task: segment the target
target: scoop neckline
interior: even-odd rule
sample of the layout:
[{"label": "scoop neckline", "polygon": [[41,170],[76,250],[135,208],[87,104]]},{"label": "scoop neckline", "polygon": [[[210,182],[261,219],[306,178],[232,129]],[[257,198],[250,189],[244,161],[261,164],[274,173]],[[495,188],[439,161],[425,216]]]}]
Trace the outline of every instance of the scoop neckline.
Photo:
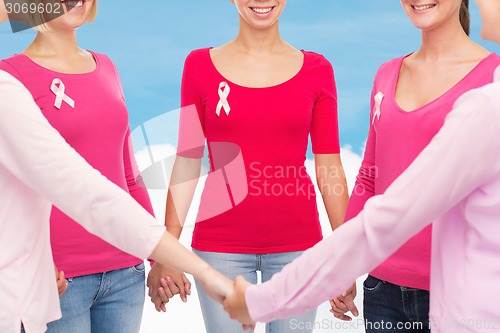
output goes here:
[{"label": "scoop neckline", "polygon": [[455,90],[465,81],[485,62],[496,54],[492,52],[482,59],[463,77],[455,84],[438,97],[419,107],[412,110],[407,111],[400,107],[396,99],[396,90],[400,75],[403,63],[406,58],[413,54],[413,52],[411,53],[399,58],[397,70],[392,85],[391,91],[391,95],[392,103],[398,112],[406,114],[412,114],[426,109],[436,103],[450,94]]},{"label": "scoop neckline", "polygon": [[210,51],[215,47],[208,47],[206,50],[209,62],[213,70],[226,82],[231,85],[236,86],[243,89],[256,90],[260,90],[276,88],[286,85],[292,81],[298,78],[303,72],[306,65],[306,51],[302,49],[298,50],[303,54],[303,59],[302,64],[299,70],[292,76],[286,80],[280,83],[273,85],[262,87],[251,87],[242,85],[234,82],[223,75],[218,69],[213,61]]},{"label": "scoop neckline", "polygon": [[28,56],[26,54],[20,53],[18,55],[26,59],[34,65],[44,70],[60,76],[90,76],[94,75],[100,71],[100,63],[99,59],[96,54],[92,51],[88,50],[84,50],[87,52],[92,56],[95,62],[96,66],[92,71],[83,73],[66,73],[55,71],[46,67],[43,66],[36,62]]}]

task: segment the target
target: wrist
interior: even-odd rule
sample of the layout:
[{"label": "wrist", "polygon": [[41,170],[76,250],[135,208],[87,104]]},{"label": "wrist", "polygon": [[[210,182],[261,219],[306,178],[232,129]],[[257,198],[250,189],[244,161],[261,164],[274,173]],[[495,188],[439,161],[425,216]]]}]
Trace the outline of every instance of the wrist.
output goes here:
[{"label": "wrist", "polygon": [[167,232],[178,240],[179,240],[180,237],[182,232],[182,227],[178,226],[166,226],[166,228]]}]

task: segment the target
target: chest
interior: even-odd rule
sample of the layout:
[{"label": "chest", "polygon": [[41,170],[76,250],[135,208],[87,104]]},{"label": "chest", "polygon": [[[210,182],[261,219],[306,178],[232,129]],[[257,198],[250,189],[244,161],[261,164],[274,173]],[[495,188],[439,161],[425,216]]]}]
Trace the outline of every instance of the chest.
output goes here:
[{"label": "chest", "polygon": [[299,81],[291,82],[268,88],[251,88],[243,87],[220,79],[207,84],[203,93],[204,123],[207,136],[213,135],[234,137],[239,136],[258,136],[265,137],[271,135],[285,137],[302,133],[308,134],[310,129],[316,97],[316,93],[313,88],[304,84]]},{"label": "chest", "polygon": [[428,66],[410,66],[403,63],[397,79],[394,96],[397,103],[402,110],[409,112],[419,109],[437,99],[441,97],[454,88],[474,69],[475,63],[454,64],[449,66],[442,65]]},{"label": "chest", "polygon": [[36,102],[51,125],[58,130],[63,137],[70,143],[76,143],[80,141],[90,142],[94,140],[122,140],[128,126],[128,116],[126,106],[114,76],[104,75],[97,75],[81,78],[77,76],[61,76],[55,75],[44,75],[27,82],[27,88],[31,91]]}]

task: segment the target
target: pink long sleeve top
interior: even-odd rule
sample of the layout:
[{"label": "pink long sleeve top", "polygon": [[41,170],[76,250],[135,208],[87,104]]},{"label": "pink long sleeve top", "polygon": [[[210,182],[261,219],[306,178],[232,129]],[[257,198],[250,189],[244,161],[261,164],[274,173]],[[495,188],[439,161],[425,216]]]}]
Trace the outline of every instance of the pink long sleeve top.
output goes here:
[{"label": "pink long sleeve top", "polygon": [[500,142],[498,135],[500,128],[500,69],[497,68],[495,82],[467,93],[457,101],[456,105],[447,117],[442,128],[430,143],[405,171],[389,186],[383,195],[374,196],[368,200],[360,214],[336,230],[332,235],[309,250],[266,283],[249,287],[245,295],[252,320],[267,322],[277,318],[293,316],[337,296],[347,289],[358,276],[372,270],[407,241],[434,220],[432,253],[430,315],[432,332],[500,332],[500,313],[497,300],[500,293]]},{"label": "pink long sleeve top", "polygon": [[12,76],[0,70],[0,273],[0,333],[19,333],[22,321],[27,333],[41,333],[46,331],[46,323],[60,318],[59,299],[56,287],[49,232],[49,219],[52,203],[93,233],[136,257],[144,258],[150,255],[164,234],[165,228],[156,223],[155,219],[121,188],[107,180],[102,174],[91,167],[61,136],[49,123],[40,111],[28,90]]},{"label": "pink long sleeve top", "polygon": [[[95,71],[83,74],[63,74],[42,67],[23,54],[15,55],[0,62],[0,68],[8,72],[22,82],[31,93],[34,99],[49,122],[86,161],[110,180],[129,193],[139,203],[153,215],[153,211],[146,188],[141,186],[131,142],[127,110],[118,74],[112,61],[105,55],[92,53],[96,64]],[[142,260],[120,250],[87,231],[55,206],[51,214],[51,241],[54,260],[59,270],[63,270],[68,278],[90,274],[94,274],[132,266],[139,264]]]},{"label": "pink long sleeve top", "polygon": [[[493,72],[500,63],[500,57],[493,53],[484,59],[465,77],[440,97],[425,105],[409,112],[400,108],[395,99],[395,92],[401,66],[405,57],[396,58],[382,65],[375,76],[371,99],[370,125],[364,158],[346,211],[346,221],[350,220],[362,210],[365,203],[372,196],[384,193],[391,183],[406,169],[440,129],[446,116],[457,99],[468,90],[480,87],[493,81]],[[430,277],[431,226],[428,226],[412,238],[379,266],[369,273],[376,277],[401,286],[429,290]]]},{"label": "pink long sleeve top", "polygon": [[[309,136],[314,154],[336,154],[340,152],[337,110],[337,97],[333,66],[324,56],[313,52],[302,51],[304,58],[303,65],[297,74],[287,81],[274,86],[262,88],[249,88],[231,82],[218,71],[211,58],[209,47],[191,52],[185,63],[181,93],[181,102],[183,109],[194,104],[208,145],[208,153],[211,169],[205,184],[193,237],[192,247],[198,250],[214,252],[262,254],[305,250],[318,242],[322,237],[313,184],[304,167]],[[219,191],[214,185],[219,175],[217,171],[227,158],[227,148],[217,148],[221,142],[234,144],[241,151],[244,182],[228,186],[232,203],[244,187],[248,193],[240,203],[232,205],[226,211],[206,219],[201,218],[220,204]],[[193,128],[180,128],[179,147],[185,146],[184,142],[192,140]],[[204,151],[191,152],[180,149],[177,155],[194,158],[201,158]],[[221,85],[226,87],[227,96],[220,90]],[[219,108],[224,100],[227,108]],[[224,183],[223,192],[227,191]]]}]

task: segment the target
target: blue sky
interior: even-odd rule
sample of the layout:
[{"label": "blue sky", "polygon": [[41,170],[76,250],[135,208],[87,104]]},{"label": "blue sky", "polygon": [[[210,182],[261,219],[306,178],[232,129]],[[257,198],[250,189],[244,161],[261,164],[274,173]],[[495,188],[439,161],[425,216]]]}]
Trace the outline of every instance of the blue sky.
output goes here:
[{"label": "blue sky", "polygon": [[[98,17],[94,24],[83,27],[79,32],[79,41],[81,46],[110,56],[118,66],[129,108],[131,127],[135,128],[142,123],[155,117],[177,109],[179,104],[179,88],[184,58],[192,49],[223,44],[236,36],[239,16],[229,0],[161,1],[143,3],[134,1],[100,0]],[[335,69],[338,91],[341,144],[352,146],[354,151],[359,153],[364,143],[368,125],[369,97],[373,77],[380,64],[390,59],[416,50],[420,42],[420,33],[410,23],[397,0],[372,1],[360,0],[289,0],[280,24],[283,37],[295,47],[324,54],[332,63]],[[24,49],[34,37],[34,32],[30,31],[14,34],[8,33],[8,24],[0,26],[0,57],[5,57]],[[162,118],[160,141],[176,143],[177,112],[173,111]],[[492,43],[481,42],[479,36],[479,18],[476,5],[471,1],[472,37],[492,51],[500,53],[500,48]]]}]

